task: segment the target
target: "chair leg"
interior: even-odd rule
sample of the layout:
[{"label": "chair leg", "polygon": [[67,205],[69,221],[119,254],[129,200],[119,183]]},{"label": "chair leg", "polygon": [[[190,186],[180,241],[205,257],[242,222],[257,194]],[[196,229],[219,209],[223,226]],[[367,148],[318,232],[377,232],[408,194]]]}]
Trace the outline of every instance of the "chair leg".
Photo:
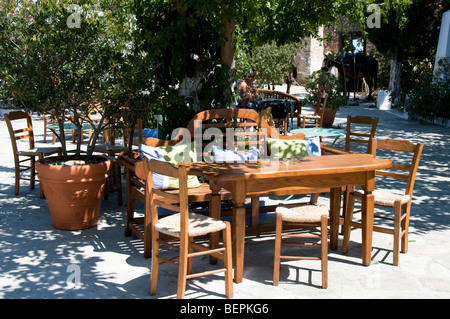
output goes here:
[{"label": "chair leg", "polygon": [[231,298],[233,295],[233,279],[232,256],[232,250],[231,231],[230,222],[226,222],[226,227],[223,231],[223,238],[225,250],[224,255],[224,265],[226,269],[225,276],[225,294],[227,298]]},{"label": "chair leg", "polygon": [[34,157],[30,157],[30,188],[32,191],[35,187],[36,172],[35,169],[35,159]]},{"label": "chair leg", "polygon": [[281,248],[282,226],[282,215],[277,213],[276,216],[276,224],[275,239],[274,260],[273,281],[273,285],[277,286],[279,283],[280,262]]},{"label": "chair leg", "polygon": [[354,209],[355,197],[351,194],[349,194],[347,208],[346,208],[344,225],[343,226],[343,236],[342,251],[345,255],[346,254],[348,253],[350,237],[351,229],[351,225]]},{"label": "chair leg", "polygon": [[135,197],[132,193],[131,184],[129,173],[129,172],[126,168],[126,207],[127,205],[126,212],[126,217],[124,235],[128,237],[129,236],[131,236],[132,232],[129,226],[129,222],[133,219],[134,215],[135,205]]},{"label": "chair leg", "polygon": [[[150,214],[145,213],[144,220],[144,226],[143,224],[144,229],[143,233],[144,251],[144,258],[149,258],[152,254],[152,240],[153,234],[152,229],[151,216],[148,215]],[[133,208],[132,214],[134,215],[134,205]]]},{"label": "chair leg", "polygon": [[[210,212],[210,217],[218,219],[220,219],[221,211],[221,203],[220,196],[218,193],[214,192],[213,193],[210,198],[209,204]],[[209,235],[210,237],[210,249],[215,249],[219,247],[219,239],[220,235],[218,232],[214,232]],[[211,255],[210,256],[210,264],[217,264],[217,258]]]},{"label": "chair leg", "polygon": [[403,235],[401,241],[401,252],[403,253],[407,253],[408,249],[408,245],[409,225],[409,220],[410,214],[411,202],[410,202],[403,206],[403,212],[402,219],[403,217],[402,224],[402,230],[404,234]]},{"label": "chair leg", "polygon": [[[45,198],[45,196],[42,184],[39,180],[39,186],[40,198],[43,199]],[[39,155],[39,160],[44,158],[44,155],[42,154]],[[32,169],[35,170],[35,168]]]},{"label": "chair leg", "polygon": [[121,164],[120,166],[117,162],[116,167],[116,178],[118,198],[118,206],[122,206],[123,205],[122,182],[122,173]]},{"label": "chair leg", "polygon": [[322,288],[327,288],[328,284],[328,226],[327,228],[328,222],[328,218],[325,214],[321,219],[321,259],[322,281]]},{"label": "chair leg", "polygon": [[39,183],[39,188],[40,198],[43,199],[45,198],[45,196],[43,188],[41,183]]},{"label": "chair leg", "polygon": [[345,216],[348,209],[349,199],[351,192],[355,191],[355,186],[353,185],[346,185],[345,188],[343,195],[343,213],[342,217],[343,217],[345,221]]},{"label": "chair leg", "polygon": [[184,299],[186,286],[187,277],[188,269],[188,245],[189,247],[188,240],[184,241],[180,238],[179,257],[178,277],[177,294],[177,299]]},{"label": "chair leg", "polygon": [[15,163],[15,189],[14,194],[17,195],[19,194],[20,178],[20,168],[18,162],[18,158],[16,158]]},{"label": "chair leg", "polygon": [[257,227],[259,224],[259,197],[252,197],[251,200],[251,227]]},{"label": "chair leg", "polygon": [[[192,257],[188,257],[187,260],[187,275],[193,274],[192,273],[192,269],[193,259]],[[188,246],[188,254],[194,253],[193,252],[192,244],[193,242],[193,237],[189,237]]]},{"label": "chair leg", "polygon": [[393,264],[398,267],[399,261],[400,239],[401,231],[401,211],[402,213],[401,205],[400,201],[396,201],[394,204],[394,237],[393,258]]},{"label": "chair leg", "polygon": [[314,193],[309,196],[311,196],[310,199],[310,204],[316,204],[318,200],[319,196],[319,193]]},{"label": "chair leg", "polygon": [[158,241],[159,237],[159,233],[157,231],[153,231],[153,236],[152,236],[154,240],[152,242],[152,256],[151,273],[150,288],[150,292],[149,290],[150,295],[154,295],[156,292],[158,276],[159,268],[159,247],[160,245]]}]

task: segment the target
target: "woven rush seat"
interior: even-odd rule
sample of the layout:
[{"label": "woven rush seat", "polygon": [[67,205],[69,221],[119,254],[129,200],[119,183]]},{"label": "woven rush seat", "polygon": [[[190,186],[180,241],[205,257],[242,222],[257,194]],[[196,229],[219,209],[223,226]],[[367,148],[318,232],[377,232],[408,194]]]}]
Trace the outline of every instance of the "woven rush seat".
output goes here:
[{"label": "woven rush seat", "polygon": [[[206,235],[210,233],[220,231],[225,229],[226,225],[223,221],[203,215],[194,213],[189,213],[189,224],[188,231],[189,237],[194,237]],[[160,232],[168,235],[176,237],[180,237],[180,214],[178,213],[159,219],[159,222],[155,225],[155,229]]]},{"label": "woven rush seat", "polygon": [[22,150],[17,151],[17,155],[24,156],[38,156],[40,153],[45,154],[56,153],[55,148],[56,147],[49,147],[47,148],[34,148],[30,149]]},{"label": "woven rush seat", "polygon": [[282,214],[282,220],[284,221],[298,223],[317,223],[321,221],[321,216],[329,214],[328,210],[326,206],[307,205],[301,206],[291,208],[283,207],[277,207],[276,212]]},{"label": "woven rush seat", "polygon": [[[396,201],[400,200],[401,204],[402,205],[403,205],[409,202],[411,197],[409,195],[401,194],[396,194],[388,191],[380,190],[375,190],[373,191],[374,199],[374,204],[376,205],[388,207],[394,207],[395,201]],[[359,199],[362,198],[363,192],[364,191],[359,190],[357,191],[352,193],[353,195]]]}]

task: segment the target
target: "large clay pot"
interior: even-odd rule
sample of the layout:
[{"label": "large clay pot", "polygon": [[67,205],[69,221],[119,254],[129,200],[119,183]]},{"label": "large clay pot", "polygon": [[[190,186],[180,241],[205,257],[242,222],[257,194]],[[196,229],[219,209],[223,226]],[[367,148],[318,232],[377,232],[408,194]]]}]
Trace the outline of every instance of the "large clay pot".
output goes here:
[{"label": "large clay pot", "polygon": [[332,127],[332,126],[334,122],[336,111],[331,111],[330,109],[326,108],[325,108],[323,117],[322,122],[322,126],[325,127]]},{"label": "large clay pot", "polygon": [[[74,166],[58,165],[48,165],[49,158],[36,162],[36,170],[47,200],[50,212],[52,223],[55,228],[65,230],[79,230],[89,228],[97,225],[101,203],[107,175],[110,165],[110,161],[104,158],[101,163]],[[60,160],[62,158],[55,157],[51,159]]]}]

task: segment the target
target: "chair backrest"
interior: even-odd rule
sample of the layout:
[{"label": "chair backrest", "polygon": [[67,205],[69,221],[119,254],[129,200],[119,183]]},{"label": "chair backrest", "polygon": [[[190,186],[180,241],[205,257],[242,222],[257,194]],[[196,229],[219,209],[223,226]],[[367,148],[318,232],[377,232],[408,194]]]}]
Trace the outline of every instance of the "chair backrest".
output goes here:
[{"label": "chair backrest", "polygon": [[[164,140],[153,138],[148,138],[144,140],[145,145],[154,147],[175,145],[181,143],[195,141],[197,149],[197,160],[201,161],[211,155],[207,147],[214,141],[214,138],[222,138],[224,148],[230,149],[234,148],[238,152],[243,152],[247,151],[249,147],[254,147],[259,148],[263,153],[266,149],[266,138],[271,137],[285,140],[290,139],[305,139],[303,132],[288,136],[280,135],[276,128],[268,125],[266,121],[260,114],[255,111],[247,109],[213,109],[205,111],[199,113],[192,118],[187,127],[188,137],[182,131],[171,140]],[[235,129],[232,135],[227,136],[227,129]],[[214,128],[218,129],[214,131],[205,131]],[[228,136],[232,139],[227,140]],[[191,139],[186,141],[187,138]]]},{"label": "chair backrest", "polygon": [[371,139],[375,137],[375,134],[379,118],[372,118],[368,116],[357,116],[353,117],[349,116],[347,118],[346,137],[345,150],[350,153],[350,143],[362,143],[367,145],[365,152],[370,153],[369,146]]},{"label": "chair backrest", "polygon": [[[152,225],[155,225],[158,221],[157,207],[159,207],[180,213],[181,222],[180,224],[181,238],[187,234],[188,226],[188,215],[189,211],[188,202],[187,174],[184,166],[175,167],[167,162],[144,158],[143,160],[136,169],[141,170],[140,174],[137,170],[138,175],[142,175],[142,169],[146,182],[145,190],[146,188],[146,201],[145,205],[150,208]],[[155,173],[179,179],[179,192],[170,192],[153,187],[153,173]]]},{"label": "chair backrest", "polygon": [[13,148],[14,155],[18,150],[17,140],[29,139],[29,148],[31,149],[35,147],[34,138],[33,128],[30,113],[22,111],[13,111],[8,114],[4,114],[4,116],[9,132]]},{"label": "chair backrest", "polygon": [[[265,139],[272,129],[277,130],[273,127],[269,126],[267,122],[260,114],[253,110],[247,109],[222,109],[213,109],[200,112],[195,115],[186,126],[192,140],[196,142],[197,152],[199,159],[210,154],[208,147],[213,142],[222,143],[224,148],[238,152],[243,152],[247,151],[252,147],[260,148],[265,143]],[[179,139],[176,136],[175,140]]]},{"label": "chair backrest", "polygon": [[[376,155],[384,158],[388,157],[393,161],[393,166],[387,170],[380,170],[376,171],[376,175],[389,177],[406,181],[406,186],[405,195],[409,195],[412,197],[413,190],[417,171],[424,144],[420,143],[414,144],[407,140],[395,139],[386,139],[378,141],[374,139],[373,143]],[[386,151],[381,154],[380,150]]]},{"label": "chair backrest", "polygon": [[320,116],[319,123],[319,127],[322,127],[323,120],[324,114],[325,109],[328,97],[328,94],[324,92],[323,94],[319,94],[318,100],[314,108],[314,114],[318,116]]},{"label": "chair backrest", "polygon": [[[144,142],[143,133],[143,125],[142,118],[138,118],[133,120],[131,124],[129,124],[129,127],[125,127],[123,133],[123,145],[127,147],[131,152],[133,145],[140,144]],[[137,133],[137,138],[138,136],[137,142],[135,138],[135,133]]]}]

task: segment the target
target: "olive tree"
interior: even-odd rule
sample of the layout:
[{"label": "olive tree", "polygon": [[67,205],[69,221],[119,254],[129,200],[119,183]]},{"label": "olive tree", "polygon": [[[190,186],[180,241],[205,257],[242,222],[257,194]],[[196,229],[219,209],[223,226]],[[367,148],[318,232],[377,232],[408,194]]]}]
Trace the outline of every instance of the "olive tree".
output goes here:
[{"label": "olive tree", "polygon": [[[134,113],[133,104],[142,107],[143,89],[149,81],[150,64],[145,63],[145,54],[135,55],[133,51],[134,44],[130,36],[134,27],[127,2],[119,0],[109,0],[101,1],[89,0],[79,1],[76,5],[69,1],[54,0],[42,1],[17,0],[5,1],[1,7],[0,26],[0,93],[3,103],[33,111],[52,114],[57,120],[60,130],[63,154],[68,155],[63,125],[70,120],[77,128],[77,143],[75,155],[81,156],[82,123],[91,123],[94,134],[90,145],[94,145],[102,130],[117,118],[124,116],[124,111]],[[101,106],[102,119],[95,125],[88,115],[97,105]],[[87,158],[92,155],[93,147],[87,147]]]}]

